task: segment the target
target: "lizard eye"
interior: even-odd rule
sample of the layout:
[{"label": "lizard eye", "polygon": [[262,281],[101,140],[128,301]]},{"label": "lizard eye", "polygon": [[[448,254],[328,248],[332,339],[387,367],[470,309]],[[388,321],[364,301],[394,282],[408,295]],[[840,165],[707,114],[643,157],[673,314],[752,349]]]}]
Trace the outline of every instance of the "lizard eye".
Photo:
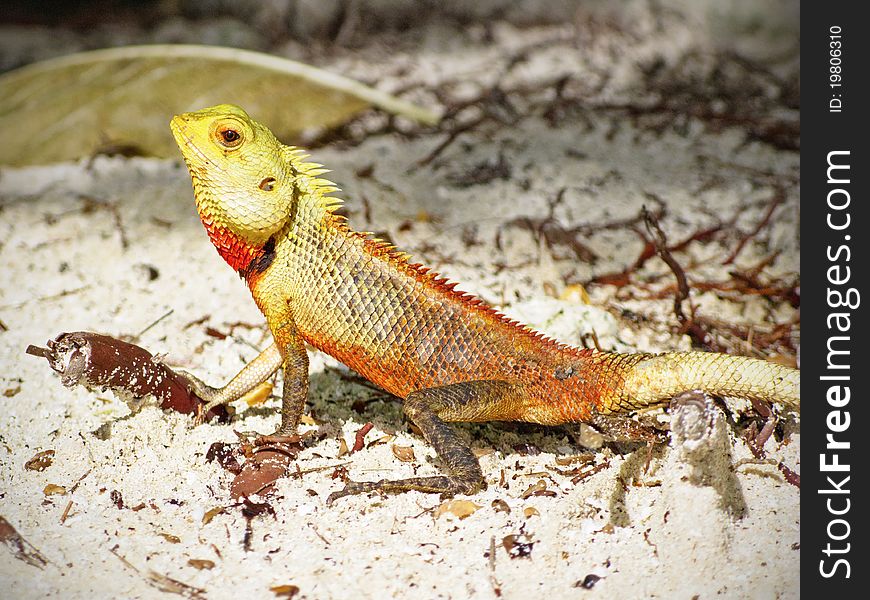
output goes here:
[{"label": "lizard eye", "polygon": [[219,141],[225,148],[235,148],[241,144],[243,136],[239,131],[229,126],[225,126],[218,129],[216,133]]},{"label": "lizard eye", "polygon": [[273,177],[268,177],[260,181],[259,188],[264,191],[273,191],[275,185],[276,179]]}]

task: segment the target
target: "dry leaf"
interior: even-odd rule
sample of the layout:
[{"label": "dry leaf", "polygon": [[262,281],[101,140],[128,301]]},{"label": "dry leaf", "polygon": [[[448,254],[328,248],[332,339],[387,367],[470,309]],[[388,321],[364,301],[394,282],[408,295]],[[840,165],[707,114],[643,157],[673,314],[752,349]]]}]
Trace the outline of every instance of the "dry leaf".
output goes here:
[{"label": "dry leaf", "polygon": [[45,496],[56,495],[64,495],[67,493],[67,489],[62,486],[54,484],[47,484],[44,488],[43,493]]},{"label": "dry leaf", "polygon": [[449,513],[461,519],[465,519],[482,507],[468,500],[450,500],[445,502],[444,502],[436,508],[434,514],[436,518],[438,518],[447,513]]},{"label": "dry leaf", "polygon": [[202,519],[202,524],[205,525],[209,523],[216,516],[224,512],[224,507],[216,507],[211,509],[205,513]]},{"label": "dry leaf", "polygon": [[24,468],[31,471],[42,471],[52,465],[55,454],[55,450],[46,450],[37,453],[25,463]]},{"label": "dry leaf", "polygon": [[336,458],[339,458],[349,453],[349,449],[346,441],[342,438],[340,440],[339,449]]},{"label": "dry leaf", "polygon": [[370,442],[366,447],[369,448],[379,445],[385,444],[395,439],[395,435],[388,434],[381,437]]},{"label": "dry leaf", "polygon": [[312,417],[308,415],[303,413],[304,414],[300,415],[299,422],[301,424],[312,426],[318,425],[317,423]]},{"label": "dry leaf", "polygon": [[591,304],[591,300],[585,288],[580,284],[573,284],[565,287],[559,297],[559,299],[568,301],[577,302],[585,304]]},{"label": "dry leaf", "polygon": [[160,533],[157,535],[159,535],[165,539],[169,542],[175,544],[175,543],[179,543],[182,541],[179,537],[172,534],[166,533]]},{"label": "dry leaf", "polygon": [[211,570],[215,565],[214,561],[206,559],[189,559],[187,564],[199,570]]},{"label": "dry leaf", "polygon": [[267,381],[261,383],[241,397],[240,399],[245,401],[249,407],[257,406],[263,404],[270,396],[273,389],[271,382]]},{"label": "dry leaf", "polygon": [[493,500],[491,505],[495,510],[497,512],[505,512],[510,514],[511,510],[508,504],[504,500],[500,499],[495,499],[497,500]]},{"label": "dry leaf", "polygon": [[[531,542],[531,537],[527,534],[514,534],[503,537],[502,544],[511,559],[530,557],[535,542]],[[527,541],[520,541],[521,538]]]},{"label": "dry leaf", "polygon": [[350,79],[277,56],[226,47],[169,44],[112,48],[64,56],[32,64],[0,76],[0,130],[16,143],[0,145],[0,164],[22,165],[74,160],[109,148],[124,149],[124,153],[168,157],[179,156],[167,124],[173,115],[221,103],[236,103],[266,125],[284,142],[291,143],[308,130],[338,126],[371,105],[425,124],[435,124],[439,118],[431,112]]},{"label": "dry leaf", "polygon": [[294,585],[288,584],[284,585],[273,586],[269,588],[275,595],[284,598],[290,599],[296,596],[300,592],[299,587]]},{"label": "dry leaf", "polygon": [[532,516],[540,516],[540,513],[536,508],[532,507],[526,507],[523,512],[525,517],[525,518],[529,518]]},{"label": "dry leaf", "polygon": [[535,483],[530,485],[528,488],[521,496],[522,499],[527,499],[534,495],[538,492],[546,491],[547,487],[546,480],[540,479]]},{"label": "dry leaf", "polygon": [[416,460],[414,452],[412,447],[408,446],[399,446],[394,444],[391,447],[393,453],[400,461],[405,462],[413,462]]}]

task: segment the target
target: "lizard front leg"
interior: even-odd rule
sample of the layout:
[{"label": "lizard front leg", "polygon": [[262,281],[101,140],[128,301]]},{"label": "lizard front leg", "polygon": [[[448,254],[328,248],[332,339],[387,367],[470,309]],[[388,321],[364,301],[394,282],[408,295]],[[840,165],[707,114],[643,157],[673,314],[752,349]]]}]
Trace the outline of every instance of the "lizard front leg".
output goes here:
[{"label": "lizard front leg", "polygon": [[183,373],[193,390],[205,403],[199,411],[199,415],[206,415],[215,407],[232,402],[240,398],[268,379],[282,364],[283,360],[281,353],[276,344],[273,343],[237,373],[227,384],[220,388],[214,388],[206,384],[198,378],[187,372]]},{"label": "lizard front leg", "polygon": [[479,421],[496,420],[514,410],[519,393],[515,386],[503,381],[472,381],[440,387],[424,389],[411,393],[405,401],[404,412],[419,427],[427,441],[433,446],[439,458],[443,461],[447,475],[417,477],[393,481],[383,480],[376,482],[349,482],[344,490],[329,495],[327,505],[344,496],[374,491],[399,493],[412,490],[449,495],[458,494],[472,494],[487,487],[477,459],[469,446],[447,422],[454,421]]},{"label": "lizard front leg", "polygon": [[283,369],[283,377],[281,425],[273,434],[261,437],[259,443],[282,442],[295,435],[307,398],[309,386],[308,368],[309,362],[305,344],[288,310],[281,315],[281,321],[266,316],[281,355],[281,365]]}]

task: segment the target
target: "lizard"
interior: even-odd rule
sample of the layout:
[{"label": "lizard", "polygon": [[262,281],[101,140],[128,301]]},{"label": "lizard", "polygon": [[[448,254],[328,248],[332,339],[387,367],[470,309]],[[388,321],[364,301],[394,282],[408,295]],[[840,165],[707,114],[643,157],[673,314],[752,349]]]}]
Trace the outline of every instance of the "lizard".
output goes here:
[{"label": "lizard", "polygon": [[602,428],[642,409],[665,406],[675,394],[691,390],[774,403],[799,413],[799,370],[755,358],[700,351],[626,354],[570,347],[503,315],[475,296],[455,290],[455,284],[416,262],[391,244],[351,228],[346,218],[335,211],[342,205],[335,184],[321,177],[327,171],[299,148],[282,144],[271,131],[237,106],[224,104],[174,116],[170,126],[191,177],[198,215],[218,253],[245,281],[275,341],[220,389],[191,378],[206,405],[202,412],[237,399],[283,368],[281,426],[265,441],[287,440],[296,433],[309,388],[307,344],[330,355],[386,391],[402,399],[404,414],[417,426],[442,462],[441,474],[396,480],[350,482],[328,499],[373,491],[402,492],[414,490],[445,495],[473,494],[486,487],[485,477],[470,447],[449,423],[454,422],[518,421],[550,425],[583,422]]}]

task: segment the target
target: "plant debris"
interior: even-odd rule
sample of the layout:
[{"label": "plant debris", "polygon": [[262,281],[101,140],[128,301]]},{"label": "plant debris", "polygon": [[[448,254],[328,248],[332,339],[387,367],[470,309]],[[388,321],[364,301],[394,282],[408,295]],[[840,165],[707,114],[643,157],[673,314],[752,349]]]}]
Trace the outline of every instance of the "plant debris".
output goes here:
[{"label": "plant debris", "polygon": [[[45,358],[52,369],[61,375],[61,382],[67,387],[82,385],[89,389],[109,389],[123,397],[141,398],[147,395],[153,395],[164,409],[171,409],[182,413],[196,415],[203,402],[194,393],[186,376],[171,369],[145,349],[119,339],[91,332],[60,333],[55,339],[47,341],[47,349],[31,345],[26,348],[26,354]],[[223,419],[228,418],[225,407],[216,407],[206,417],[216,416]]]},{"label": "plant debris", "polygon": [[46,469],[52,465],[55,454],[54,450],[48,449],[50,450],[41,451],[36,454],[25,463],[24,468],[27,470],[40,472]]},{"label": "plant debris", "polygon": [[[512,534],[502,538],[502,544],[511,559],[522,558],[530,558],[534,544],[528,534]],[[521,538],[527,541],[520,541]]]},{"label": "plant debris", "polygon": [[15,558],[42,570],[49,562],[36,548],[20,535],[16,529],[4,517],[0,516],[0,541],[10,549]]},{"label": "plant debris", "polygon": [[390,447],[393,453],[400,461],[405,462],[414,462],[416,459],[412,446],[399,446],[394,444]]},{"label": "plant debris", "polygon": [[435,509],[434,514],[435,518],[438,518],[445,514],[452,514],[460,519],[465,519],[482,507],[468,500],[463,500],[455,499],[446,501],[441,504]]}]

